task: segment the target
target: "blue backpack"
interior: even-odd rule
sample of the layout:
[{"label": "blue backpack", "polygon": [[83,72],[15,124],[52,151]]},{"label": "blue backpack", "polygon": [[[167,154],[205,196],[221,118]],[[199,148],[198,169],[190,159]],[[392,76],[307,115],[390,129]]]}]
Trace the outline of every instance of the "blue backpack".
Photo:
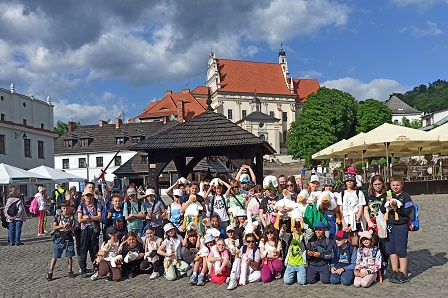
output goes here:
[{"label": "blue backpack", "polygon": [[418,231],[420,226],[418,210],[418,205],[412,201],[408,201],[404,206],[404,208],[407,208],[412,206],[413,210],[411,214],[408,218],[408,223],[409,231]]}]

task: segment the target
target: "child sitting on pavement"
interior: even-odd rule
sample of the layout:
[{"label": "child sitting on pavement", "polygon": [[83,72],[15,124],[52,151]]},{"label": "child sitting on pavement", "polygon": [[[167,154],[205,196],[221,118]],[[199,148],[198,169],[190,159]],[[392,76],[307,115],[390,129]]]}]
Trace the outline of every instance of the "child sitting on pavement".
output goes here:
[{"label": "child sitting on pavement", "polygon": [[376,278],[378,272],[381,268],[382,258],[381,253],[377,246],[374,246],[374,242],[372,236],[373,230],[368,231],[359,232],[360,241],[360,245],[357,254],[356,265],[354,269],[354,276],[355,274],[354,285],[356,287],[362,287],[366,288],[370,286]]},{"label": "child sitting on pavement", "polygon": [[331,270],[330,282],[333,284],[337,284],[341,283],[346,286],[348,286],[352,284],[354,276],[354,270],[356,262],[357,252],[356,247],[350,244],[348,239],[348,235],[345,231],[341,230],[336,233],[335,238],[336,244],[334,257],[331,263]]},{"label": "child sitting on pavement", "polygon": [[189,283],[190,285],[194,285],[203,286],[204,284],[205,275],[207,274],[208,270],[207,258],[210,252],[210,248],[215,244],[215,238],[212,234],[206,233],[204,236],[204,246],[201,247],[195,260],[192,275],[190,276]]},{"label": "child sitting on pavement", "polygon": [[322,222],[317,222],[315,225],[315,230],[314,234],[308,242],[306,246],[307,252],[308,267],[307,268],[307,284],[313,284],[319,281],[325,284],[330,284],[330,275],[329,262],[333,259],[334,255],[334,241],[333,241],[325,236],[326,225]]},{"label": "child sitting on pavement", "polygon": [[71,209],[69,201],[63,201],[61,204],[61,213],[55,216],[55,220],[53,226],[55,233],[53,256],[50,263],[50,268],[46,278],[48,282],[51,281],[53,277],[53,271],[56,264],[57,259],[61,257],[64,250],[68,261],[68,277],[72,278],[74,277],[73,266],[73,261],[72,259],[75,254],[73,233],[77,223],[73,215],[71,215]]},{"label": "child sitting on pavement", "polygon": [[111,265],[111,260],[117,256],[120,242],[118,238],[119,233],[116,227],[111,226],[107,228],[106,232],[108,236],[108,241],[103,243],[97,255],[104,258],[99,261],[99,268],[97,272],[91,276],[91,280],[95,280],[99,277],[106,277],[109,273],[109,278],[114,281],[120,281],[122,278],[121,269],[114,265],[113,261]]},{"label": "child sitting on pavement", "polygon": [[200,247],[200,239],[196,230],[195,229],[191,229],[186,232],[186,235],[182,242],[181,255],[182,260],[183,260],[188,264],[190,269],[187,272],[187,277],[190,277],[192,273],[194,264],[194,260],[198,251]]},{"label": "child sitting on pavement", "polygon": [[145,252],[145,256],[143,260],[140,265],[140,269],[143,271],[152,271],[152,272],[149,278],[151,280],[158,278],[160,275],[159,271],[160,267],[160,258],[157,254],[157,249],[161,246],[162,239],[154,235],[156,231],[154,227],[148,226],[145,229],[145,234],[146,236],[142,238],[144,244]]},{"label": "child sitting on pavement", "polygon": [[208,260],[211,264],[210,274],[210,278],[211,282],[219,284],[223,284],[230,275],[230,258],[229,253],[226,249],[226,247],[223,239],[218,239],[215,246],[211,248],[208,256]]},{"label": "child sitting on pavement", "polygon": [[[140,273],[140,265],[143,260],[145,253],[144,247],[142,243],[137,240],[137,236],[135,232],[128,232],[125,237],[127,240],[120,245],[119,251],[123,258],[124,262],[122,266],[122,274],[130,279],[134,277]],[[134,258],[129,256],[134,255]],[[128,259],[126,258],[128,255]]]}]

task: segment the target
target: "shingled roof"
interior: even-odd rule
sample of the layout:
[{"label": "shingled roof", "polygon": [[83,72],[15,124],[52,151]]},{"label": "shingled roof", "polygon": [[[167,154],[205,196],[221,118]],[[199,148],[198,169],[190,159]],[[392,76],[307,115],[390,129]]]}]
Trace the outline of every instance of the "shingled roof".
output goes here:
[{"label": "shingled roof", "polygon": [[251,113],[242,119],[236,122],[236,125],[245,121],[260,122],[278,122],[280,119],[274,117],[266,114],[259,111],[256,111]]},{"label": "shingled roof", "polygon": [[389,98],[389,99],[386,103],[386,104],[392,112],[392,114],[418,114],[422,112],[413,108],[397,97],[393,96]]},{"label": "shingled roof", "polygon": [[[54,154],[71,154],[95,152],[105,152],[121,150],[126,150],[131,143],[133,137],[143,137],[147,138],[152,135],[174,126],[178,122],[169,122],[165,124],[162,122],[143,122],[139,123],[123,123],[118,129],[115,124],[91,125],[84,125],[77,127],[73,132],[60,136],[54,143]],[[89,139],[89,146],[81,146],[79,141],[74,143],[73,147],[65,147],[64,140],[74,140],[85,139],[85,138]],[[116,137],[123,137],[128,138],[124,144],[116,144]]]},{"label": "shingled roof", "polygon": [[232,146],[263,145],[264,154],[272,154],[276,151],[266,142],[227,119],[224,115],[210,111],[205,112],[185,122],[179,124],[153,136],[149,137],[137,144],[129,146],[128,149],[137,151],[158,150],[193,149],[210,148],[219,148]]},{"label": "shingled roof", "polygon": [[[116,170],[114,172],[115,176],[123,177],[128,175],[143,174],[148,174],[148,164],[144,158],[148,154],[145,152],[139,152],[135,155]],[[209,168],[212,173],[228,173],[229,171],[227,167],[217,158],[204,158],[195,166],[194,171],[197,172],[206,172]],[[175,166],[174,162],[170,162],[165,168],[163,172],[166,173],[172,172],[173,173],[177,173],[177,170]],[[187,158],[188,163],[192,158]]]}]

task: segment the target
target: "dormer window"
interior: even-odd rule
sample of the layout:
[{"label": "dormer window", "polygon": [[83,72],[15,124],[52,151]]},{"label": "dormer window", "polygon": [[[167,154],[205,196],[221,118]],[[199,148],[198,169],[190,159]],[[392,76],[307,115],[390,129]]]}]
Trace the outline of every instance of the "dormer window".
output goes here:
[{"label": "dormer window", "polygon": [[125,138],[123,137],[117,137],[116,140],[116,144],[118,145],[126,143],[125,142]]},{"label": "dormer window", "polygon": [[80,142],[80,147],[85,147],[89,146],[89,139],[81,139]]},{"label": "dormer window", "polygon": [[67,147],[65,148],[69,147],[73,147],[73,140],[65,140],[64,143],[64,147]]},{"label": "dormer window", "polygon": [[132,137],[132,143],[138,143],[143,140],[144,137],[139,136],[137,137]]}]

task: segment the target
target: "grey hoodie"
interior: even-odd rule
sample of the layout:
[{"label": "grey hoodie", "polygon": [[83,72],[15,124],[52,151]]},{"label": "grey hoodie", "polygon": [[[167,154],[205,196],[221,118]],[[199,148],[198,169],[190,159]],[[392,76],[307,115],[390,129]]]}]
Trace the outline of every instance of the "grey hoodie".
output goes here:
[{"label": "grey hoodie", "polygon": [[20,201],[18,204],[19,209],[17,214],[14,220],[21,221],[26,221],[26,216],[27,216],[23,201],[21,198],[19,198],[9,197],[7,201],[4,209],[4,213],[7,221],[10,222],[12,221],[9,217],[7,213],[7,211],[10,205],[15,204],[19,201]]}]

